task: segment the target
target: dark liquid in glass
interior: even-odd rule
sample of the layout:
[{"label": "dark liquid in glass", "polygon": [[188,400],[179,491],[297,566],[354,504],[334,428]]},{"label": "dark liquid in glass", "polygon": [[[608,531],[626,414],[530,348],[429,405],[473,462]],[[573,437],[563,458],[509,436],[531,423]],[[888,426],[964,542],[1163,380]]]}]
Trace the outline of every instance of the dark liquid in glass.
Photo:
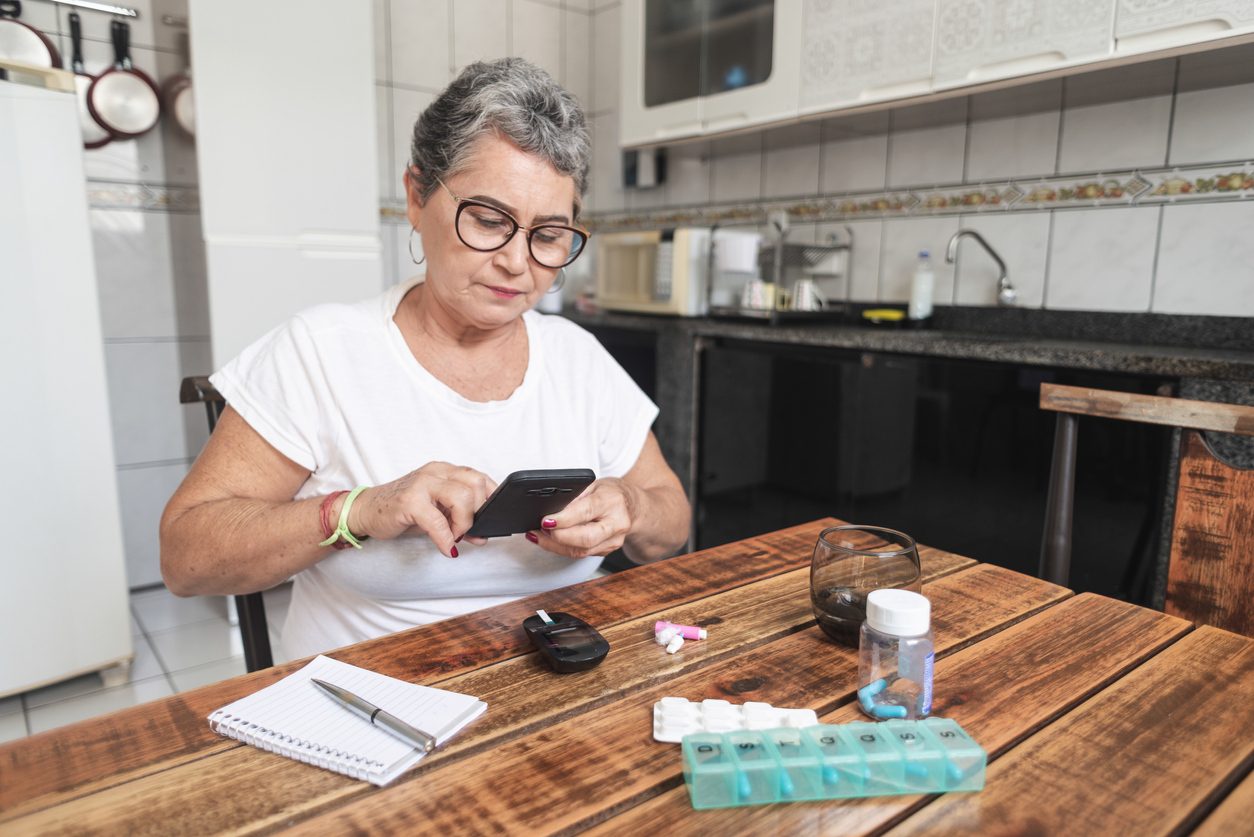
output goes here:
[{"label": "dark liquid in glass", "polygon": [[831,587],[811,592],[812,608],[819,626],[832,639],[851,648],[857,648],[859,644],[859,630],[866,617],[866,592],[859,591],[844,587]]}]

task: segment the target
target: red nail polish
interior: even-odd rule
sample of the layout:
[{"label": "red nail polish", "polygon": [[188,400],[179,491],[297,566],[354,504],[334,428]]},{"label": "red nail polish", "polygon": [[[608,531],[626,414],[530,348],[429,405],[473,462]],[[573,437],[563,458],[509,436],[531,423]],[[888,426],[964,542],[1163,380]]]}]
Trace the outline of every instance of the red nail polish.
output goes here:
[{"label": "red nail polish", "polygon": [[454,558],[460,557],[456,546],[453,546],[450,551],[450,557]]},{"label": "red nail polish", "polygon": [[455,539],[455,544],[458,543],[460,543],[462,539],[465,536],[460,536]]},{"label": "red nail polish", "polygon": [[531,532],[528,532],[524,534],[528,540],[535,544],[539,544],[539,540],[537,535]]},{"label": "red nail polish", "polygon": [[544,518],[541,524],[542,528],[547,529],[551,529],[556,528],[557,522],[552,518]]}]

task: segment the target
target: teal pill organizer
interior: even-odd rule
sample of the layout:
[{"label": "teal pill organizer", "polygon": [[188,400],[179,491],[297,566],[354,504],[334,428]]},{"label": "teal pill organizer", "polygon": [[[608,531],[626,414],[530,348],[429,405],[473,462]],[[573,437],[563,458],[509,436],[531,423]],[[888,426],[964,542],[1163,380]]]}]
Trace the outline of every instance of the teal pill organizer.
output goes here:
[{"label": "teal pill organizer", "polygon": [[683,737],[682,746],[685,778],[694,809],[733,807],[777,802],[808,801],[887,795],[981,790],[984,784],[987,755],[955,721],[932,717],[915,721],[900,720],[719,733],[700,732]]}]

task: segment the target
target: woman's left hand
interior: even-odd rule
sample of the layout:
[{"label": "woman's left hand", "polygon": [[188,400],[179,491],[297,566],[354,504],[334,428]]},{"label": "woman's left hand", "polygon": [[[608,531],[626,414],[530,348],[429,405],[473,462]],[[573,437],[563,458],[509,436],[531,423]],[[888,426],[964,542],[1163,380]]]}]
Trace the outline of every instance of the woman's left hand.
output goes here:
[{"label": "woman's left hand", "polygon": [[592,483],[584,492],[561,511],[541,521],[539,529],[527,533],[527,537],[547,551],[574,559],[595,555],[605,555],[622,547],[633,527],[639,505],[638,490],[620,478],[603,478]]}]

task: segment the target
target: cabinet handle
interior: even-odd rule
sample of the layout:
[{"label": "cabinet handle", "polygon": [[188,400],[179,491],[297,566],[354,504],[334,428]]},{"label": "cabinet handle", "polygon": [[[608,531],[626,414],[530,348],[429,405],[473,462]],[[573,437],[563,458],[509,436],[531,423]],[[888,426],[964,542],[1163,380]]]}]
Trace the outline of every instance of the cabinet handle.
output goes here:
[{"label": "cabinet handle", "polygon": [[1206,20],[1194,21],[1124,36],[1116,37],[1115,54],[1142,52],[1203,40],[1208,40],[1219,34],[1235,28],[1232,22],[1221,18],[1213,18]]},{"label": "cabinet handle", "polygon": [[1000,78],[1024,75],[1045,70],[1067,60],[1067,56],[1059,51],[1049,51],[1028,56],[988,63],[971,69],[966,76],[967,81],[977,81],[992,77]]},{"label": "cabinet handle", "polygon": [[887,85],[866,88],[859,93],[858,99],[863,101],[898,98],[929,93],[932,88],[932,80],[930,76],[923,78]]},{"label": "cabinet handle", "polygon": [[739,112],[737,113],[724,115],[711,119],[705,121],[704,126],[708,130],[717,126],[727,126],[747,123],[749,119],[747,112]]},{"label": "cabinet handle", "polygon": [[653,132],[655,139],[666,139],[673,138],[679,135],[689,134],[696,135],[701,133],[703,128],[703,124],[701,120],[692,120],[665,125],[658,128]]}]

